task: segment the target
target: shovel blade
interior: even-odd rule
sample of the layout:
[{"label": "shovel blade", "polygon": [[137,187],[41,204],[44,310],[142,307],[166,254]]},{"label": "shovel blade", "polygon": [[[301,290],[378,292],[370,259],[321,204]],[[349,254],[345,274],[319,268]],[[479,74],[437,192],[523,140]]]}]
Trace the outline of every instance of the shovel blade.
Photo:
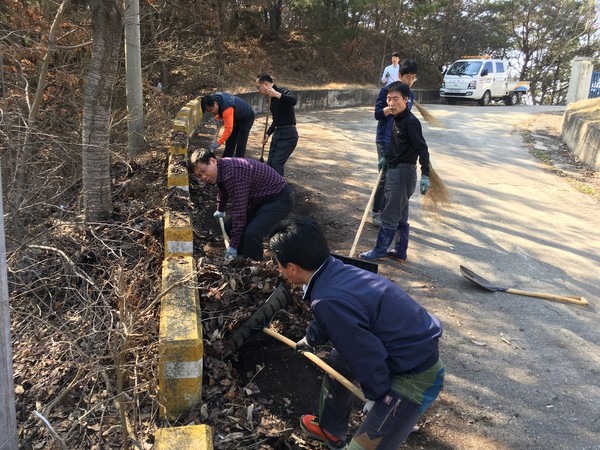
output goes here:
[{"label": "shovel blade", "polygon": [[469,269],[461,265],[460,266],[460,270],[462,275],[470,281],[483,288],[489,291],[495,292],[498,291],[506,291],[507,289],[493,284],[484,278],[478,275]]},{"label": "shovel blade", "polygon": [[292,298],[289,292],[282,282],[277,288],[267,299],[263,305],[258,308],[250,318],[239,327],[236,330],[231,336],[230,341],[235,349],[239,349],[245,343],[255,335],[262,332],[263,328],[267,326],[277,312],[285,308],[292,302]]}]

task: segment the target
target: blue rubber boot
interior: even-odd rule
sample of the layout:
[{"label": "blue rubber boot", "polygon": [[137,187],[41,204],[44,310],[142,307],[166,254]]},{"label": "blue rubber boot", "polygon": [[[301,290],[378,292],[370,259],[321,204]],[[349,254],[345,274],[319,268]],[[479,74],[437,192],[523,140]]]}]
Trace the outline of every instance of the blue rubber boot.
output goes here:
[{"label": "blue rubber boot", "polygon": [[406,262],[407,258],[407,250],[409,239],[409,223],[401,223],[398,227],[398,238],[395,245],[394,249],[387,252],[387,256],[392,259],[396,260],[400,262]]},{"label": "blue rubber boot", "polygon": [[380,227],[375,246],[371,251],[359,254],[360,258],[367,260],[381,260],[387,258],[387,250],[393,239],[395,234],[396,230],[392,228],[387,228],[382,225]]}]

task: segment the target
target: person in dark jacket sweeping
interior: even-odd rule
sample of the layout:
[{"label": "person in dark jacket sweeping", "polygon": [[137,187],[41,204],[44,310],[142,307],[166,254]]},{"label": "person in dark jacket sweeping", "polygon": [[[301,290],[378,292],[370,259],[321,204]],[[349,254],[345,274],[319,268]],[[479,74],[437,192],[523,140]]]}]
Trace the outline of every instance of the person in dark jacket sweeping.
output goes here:
[{"label": "person in dark jacket sweeping", "polygon": [[[391,137],[386,154],[379,160],[379,170],[386,170],[385,195],[386,201],[384,210],[381,214],[381,223],[375,246],[372,250],[360,254],[361,258],[368,260],[380,260],[389,257],[405,263],[409,239],[409,226],[408,222],[409,208],[409,200],[415,190],[417,178],[416,162],[418,158],[421,168],[420,191],[422,195],[426,194],[429,188],[430,159],[427,145],[422,133],[421,123],[412,113],[408,106],[411,96],[409,85],[402,82],[395,82],[388,86],[388,91],[386,99],[390,112],[394,117]],[[393,249],[388,252],[388,248],[394,239],[397,232],[398,236]]]},{"label": "person in dark jacket sweeping", "polygon": [[[390,108],[387,104],[387,99],[388,87],[384,86],[380,91],[376,100],[374,112],[374,117],[378,122],[376,132],[376,146],[378,157],[378,162],[387,155],[387,150],[391,137],[394,120],[394,116],[390,113]],[[381,212],[385,206],[385,168],[377,167],[381,170],[384,170],[376,191],[372,208],[371,216],[373,224],[377,226],[381,225]],[[417,67],[416,63],[410,59],[404,59],[400,64],[400,81],[404,82],[411,88],[416,79]],[[411,90],[406,109],[411,110],[414,102],[414,94]]]},{"label": "person in dark jacket sweeping", "polygon": [[299,424],[308,435],[323,442],[330,448],[369,449],[397,449],[413,429],[417,421],[439,394],[442,388],[445,370],[439,355],[438,343],[443,330],[438,319],[429,313],[398,286],[382,276],[345,264],[331,256],[326,240],[318,224],[307,217],[288,217],[276,225],[271,233],[269,245],[281,273],[292,283],[305,285],[304,299],[310,303],[314,320],[309,324],[305,336],[296,345],[297,351],[312,351],[312,347],[331,342],[334,348],[328,356],[328,363],[348,379],[358,381],[366,398],[370,400],[363,409],[368,414],[346,448],[346,436],[354,396],[344,386],[328,375],[323,379],[318,415],[303,415]]},{"label": "person in dark jacket sweeping", "polygon": [[218,92],[214,94],[202,97],[201,102],[202,111],[212,113],[217,120],[222,119],[224,128],[222,135],[214,142],[210,144],[209,150],[213,152],[225,142],[225,148],[223,152],[223,157],[244,157],[250,130],[255,120],[255,114],[251,106],[246,102],[240,98],[231,94],[223,92]]}]

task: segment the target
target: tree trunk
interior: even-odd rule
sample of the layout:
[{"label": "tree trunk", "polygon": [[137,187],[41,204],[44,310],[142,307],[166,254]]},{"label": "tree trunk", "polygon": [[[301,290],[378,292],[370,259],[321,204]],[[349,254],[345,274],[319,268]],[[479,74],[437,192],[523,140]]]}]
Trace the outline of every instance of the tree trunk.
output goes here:
[{"label": "tree trunk", "polygon": [[143,103],[143,93],[141,59],[140,24],[139,0],[124,0],[125,45],[126,89],[127,101],[128,119],[128,155],[131,161],[144,146],[144,126]]},{"label": "tree trunk", "polygon": [[122,12],[120,0],[90,0],[92,31],[92,52],[84,94],[83,123],[82,139],[83,147],[83,190],[85,217],[89,221],[101,221],[109,219],[112,213],[112,208],[109,148],[110,140],[111,99],[118,66],[118,59],[122,33]]}]

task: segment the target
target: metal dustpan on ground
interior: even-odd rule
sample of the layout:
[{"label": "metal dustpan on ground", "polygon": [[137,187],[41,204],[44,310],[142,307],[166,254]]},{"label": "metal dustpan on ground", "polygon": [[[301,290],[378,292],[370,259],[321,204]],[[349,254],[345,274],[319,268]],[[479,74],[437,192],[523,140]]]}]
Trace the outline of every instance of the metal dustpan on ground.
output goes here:
[{"label": "metal dustpan on ground", "polygon": [[346,264],[350,265],[369,271],[373,273],[378,273],[378,264],[365,260],[353,258],[341,255],[334,253],[330,255]]},{"label": "metal dustpan on ground", "polygon": [[589,304],[584,297],[576,296],[566,296],[544,293],[530,292],[498,286],[491,283],[491,282],[480,276],[464,266],[460,265],[461,274],[470,281],[486,290],[494,292],[504,292],[518,295],[534,297],[549,300],[570,303],[582,306],[585,306]]},{"label": "metal dustpan on ground", "polygon": [[234,349],[238,349],[252,337],[263,330],[280,310],[285,308],[292,302],[292,298],[288,290],[282,282],[276,289],[258,309],[254,312],[250,318],[239,327],[236,330],[231,336],[230,341]]}]

